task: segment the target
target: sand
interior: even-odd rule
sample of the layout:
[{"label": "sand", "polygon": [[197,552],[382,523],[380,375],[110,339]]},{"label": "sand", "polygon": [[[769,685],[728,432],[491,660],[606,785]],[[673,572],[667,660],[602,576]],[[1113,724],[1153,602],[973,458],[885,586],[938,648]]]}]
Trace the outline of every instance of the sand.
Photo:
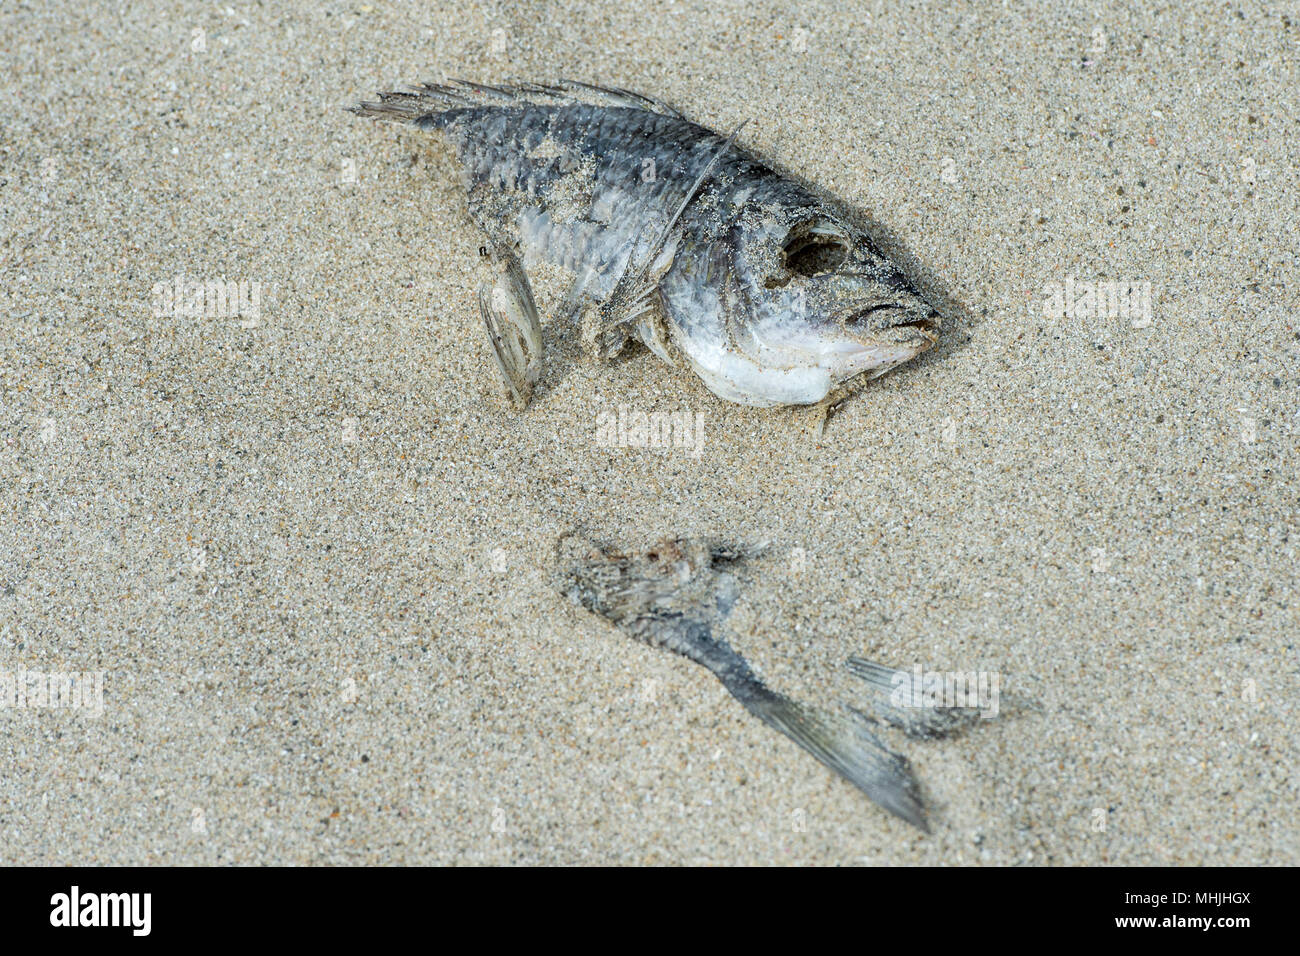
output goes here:
[{"label": "sand", "polygon": [[[1297,864],[1297,365],[1296,66],[1300,5],[915,4],[730,0],[662,5],[310,3],[7,6],[0,14],[0,316],[0,672],[102,674],[102,706],[0,709],[0,863]],[[798,414],[731,407],[643,351],[605,367],[583,361],[571,334],[550,320],[564,277],[537,277],[553,363],[527,412],[508,409],[478,320],[475,290],[488,273],[447,150],[420,134],[356,119],[342,107],[408,80],[582,78],[651,92],[722,131],[749,117],[741,143],[865,210],[947,315],[940,347],[870,386],[811,441]],[[640,645],[553,594],[547,582],[557,535],[574,528],[625,544],[674,533],[769,544],[726,635],[772,685],[809,701],[865,700],[843,661],[854,653],[905,668],[999,674],[1000,713],[955,739],[925,743],[889,736],[923,781],[935,832],[912,830],[744,713],[707,671]],[[598,421],[620,408],[703,416],[700,451],[599,445]],[[220,314],[191,315],[166,295],[177,280],[236,283]],[[1137,285],[1134,310],[1091,307],[1082,293],[1110,281]]]}]

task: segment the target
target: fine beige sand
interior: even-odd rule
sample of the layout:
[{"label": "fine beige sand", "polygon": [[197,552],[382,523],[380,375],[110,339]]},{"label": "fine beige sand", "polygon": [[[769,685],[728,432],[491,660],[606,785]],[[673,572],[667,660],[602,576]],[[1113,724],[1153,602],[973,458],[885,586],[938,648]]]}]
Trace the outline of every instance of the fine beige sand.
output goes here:
[{"label": "fine beige sand", "polygon": [[[0,863],[1298,864],[1297,435],[1300,431],[1296,102],[1300,4],[1044,4],[828,2],[490,3],[78,4],[65,1],[0,9],[0,646],[0,673],[82,675],[85,706],[0,709]],[[446,76],[586,79],[651,92],[723,132],[749,117],[742,144],[863,209],[947,316],[940,347],[870,386],[811,439],[804,413],[731,407],[641,350],[607,367],[584,361],[571,331],[550,320],[566,276],[536,276],[553,361],[529,410],[508,408],[478,319],[476,289],[488,274],[448,151],[428,136],[355,118],[342,108],[380,89]],[[842,666],[855,653],[899,667],[998,674],[1000,713],[953,740],[920,743],[888,735],[922,781],[935,832],[912,830],[750,717],[697,665],[634,643],[549,590],[556,536],[571,529],[632,546],[672,533],[768,544],[726,635],[773,686],[810,701],[863,703],[865,690]],[[601,446],[598,423],[619,410],[691,414],[701,424],[698,449]],[[221,314],[189,314],[185,282],[234,283]],[[1136,310],[1111,310],[1107,285],[1116,282],[1137,287]]]}]

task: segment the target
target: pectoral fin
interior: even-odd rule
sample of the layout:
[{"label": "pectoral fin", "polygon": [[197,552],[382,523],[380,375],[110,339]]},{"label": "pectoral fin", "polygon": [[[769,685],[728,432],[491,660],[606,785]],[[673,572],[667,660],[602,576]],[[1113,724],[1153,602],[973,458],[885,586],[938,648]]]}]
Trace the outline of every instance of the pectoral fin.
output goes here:
[{"label": "pectoral fin", "polygon": [[659,283],[673,265],[679,236],[674,233],[659,249],[653,260],[640,268],[628,267],[605,302],[587,309],[583,315],[582,338],[584,349],[589,354],[604,360],[614,358],[626,344],[636,326],[659,309]]}]

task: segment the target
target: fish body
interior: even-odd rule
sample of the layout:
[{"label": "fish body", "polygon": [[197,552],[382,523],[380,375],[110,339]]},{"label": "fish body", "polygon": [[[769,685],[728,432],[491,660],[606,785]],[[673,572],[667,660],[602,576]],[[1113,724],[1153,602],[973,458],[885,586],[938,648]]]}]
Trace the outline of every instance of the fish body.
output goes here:
[{"label": "fish body", "polygon": [[462,167],[469,209],[495,249],[522,257],[524,270],[540,261],[563,266],[579,276],[567,301],[587,304],[590,351],[609,358],[635,338],[666,362],[689,367],[715,395],[740,404],[758,406],[816,404],[909,360],[936,342],[939,317],[902,272],[867,236],[812,191],[775,172],[742,148],[648,96],[578,84],[495,86],[456,82],[385,94],[354,109],[364,115],[401,120],[447,136]]}]

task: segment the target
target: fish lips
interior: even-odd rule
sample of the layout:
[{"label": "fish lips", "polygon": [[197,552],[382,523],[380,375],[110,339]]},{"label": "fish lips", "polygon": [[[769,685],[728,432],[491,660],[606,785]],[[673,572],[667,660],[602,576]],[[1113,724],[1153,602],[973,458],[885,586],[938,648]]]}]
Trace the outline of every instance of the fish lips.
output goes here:
[{"label": "fish lips", "polygon": [[835,318],[850,338],[869,346],[884,344],[899,345],[915,344],[920,352],[934,345],[938,340],[941,323],[940,315],[929,304],[891,301],[845,311]]},{"label": "fish lips", "polygon": [[874,377],[910,360],[937,344],[941,323],[938,313],[926,304],[887,302],[845,312],[838,323],[844,336],[832,359],[828,364],[834,381],[842,381],[865,372]]}]

